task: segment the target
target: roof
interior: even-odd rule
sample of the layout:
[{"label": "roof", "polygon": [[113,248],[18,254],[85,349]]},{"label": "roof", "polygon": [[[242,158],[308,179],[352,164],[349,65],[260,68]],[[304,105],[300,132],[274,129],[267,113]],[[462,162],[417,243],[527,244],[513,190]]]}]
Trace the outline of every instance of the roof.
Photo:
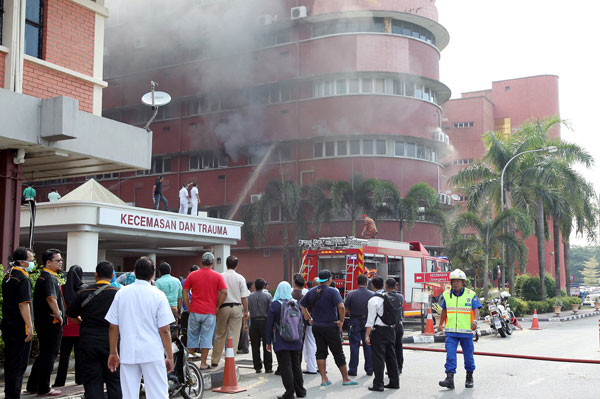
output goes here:
[{"label": "roof", "polygon": [[117,205],[128,205],[107,189],[92,178],[82,185],[60,198],[60,201],[90,201],[106,203]]}]

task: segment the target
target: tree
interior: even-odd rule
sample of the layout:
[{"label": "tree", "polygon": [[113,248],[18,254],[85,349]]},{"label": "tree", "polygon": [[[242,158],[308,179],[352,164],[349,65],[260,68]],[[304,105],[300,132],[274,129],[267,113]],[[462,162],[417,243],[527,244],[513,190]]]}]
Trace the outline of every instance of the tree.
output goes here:
[{"label": "tree", "polygon": [[[470,211],[465,212],[457,216],[451,228],[453,240],[448,247],[448,252],[455,254],[460,252],[471,246],[477,247],[482,249],[485,256],[483,270],[483,277],[484,297],[487,297],[489,281],[489,260],[498,253],[501,243],[504,243],[509,250],[516,251],[519,255],[520,263],[525,264],[527,256],[527,250],[522,240],[516,235],[510,232],[502,233],[502,226],[506,223],[512,223],[518,226],[519,230],[529,234],[530,228],[530,224],[528,218],[520,211],[516,209],[512,209],[502,212],[494,218],[491,218],[491,210],[487,206],[484,212],[486,215],[483,219],[475,213]],[[462,238],[462,232],[466,229],[471,229],[475,234]]]},{"label": "tree", "polygon": [[327,221],[330,216],[330,212],[333,207],[331,199],[326,194],[331,190],[333,183],[330,181],[325,179],[321,179],[311,185],[303,187],[303,190],[306,194],[308,202],[312,209],[312,226],[315,233],[318,237],[323,222]]},{"label": "tree", "polygon": [[296,236],[298,236],[298,230],[303,224],[300,211],[301,193],[300,189],[297,183],[293,181],[271,180],[266,184],[264,193],[260,200],[249,206],[244,213],[244,228],[245,238],[252,243],[254,239],[258,239],[260,246],[264,241],[264,237],[269,219],[270,212],[275,208],[279,208],[283,224],[282,235],[283,250],[284,280],[289,280],[291,275],[289,248],[289,226],[290,222],[295,223],[296,229]]},{"label": "tree", "polygon": [[584,268],[582,272],[584,285],[591,286],[595,286],[599,284],[600,272],[599,263],[594,257],[590,257],[584,264]]},{"label": "tree", "polygon": [[[442,228],[443,232],[443,236],[445,236],[446,222],[446,213],[441,209],[437,193],[431,186],[423,182],[412,185],[405,196],[398,201],[396,208],[397,208],[400,234],[400,241],[404,241],[404,227],[410,230],[419,219],[421,217],[431,220],[439,224]],[[423,213],[419,208],[424,208]]]},{"label": "tree", "polygon": [[354,174],[349,181],[343,180],[339,180],[334,182],[331,189],[331,196],[333,208],[340,212],[345,212],[350,216],[352,223],[352,235],[356,237],[356,220],[361,210],[368,212],[371,208],[371,198],[372,193],[371,188],[372,180],[364,180],[361,174]]}]

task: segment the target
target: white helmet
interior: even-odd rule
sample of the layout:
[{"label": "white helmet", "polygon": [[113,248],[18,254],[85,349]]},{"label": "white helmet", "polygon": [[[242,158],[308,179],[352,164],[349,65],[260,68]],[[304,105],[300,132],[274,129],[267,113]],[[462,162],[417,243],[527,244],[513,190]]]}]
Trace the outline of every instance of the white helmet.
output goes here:
[{"label": "white helmet", "polygon": [[506,291],[504,291],[501,293],[501,297],[505,299],[509,298],[510,297],[511,297],[510,293]]},{"label": "white helmet", "polygon": [[466,281],[466,275],[463,271],[459,269],[456,269],[450,273],[450,280],[459,279],[457,280],[462,280]]}]

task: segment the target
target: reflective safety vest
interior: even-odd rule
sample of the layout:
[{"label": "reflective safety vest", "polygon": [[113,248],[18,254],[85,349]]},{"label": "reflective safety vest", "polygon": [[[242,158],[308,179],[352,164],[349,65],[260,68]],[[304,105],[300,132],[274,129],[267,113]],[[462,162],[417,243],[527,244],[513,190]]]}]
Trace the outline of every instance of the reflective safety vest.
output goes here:
[{"label": "reflective safety vest", "polygon": [[447,317],[445,332],[462,333],[472,334],[471,324],[473,320],[474,316],[472,305],[473,298],[476,296],[475,292],[467,288],[465,288],[462,295],[458,296],[451,294],[451,290],[448,290],[443,293],[443,297],[445,301]]}]

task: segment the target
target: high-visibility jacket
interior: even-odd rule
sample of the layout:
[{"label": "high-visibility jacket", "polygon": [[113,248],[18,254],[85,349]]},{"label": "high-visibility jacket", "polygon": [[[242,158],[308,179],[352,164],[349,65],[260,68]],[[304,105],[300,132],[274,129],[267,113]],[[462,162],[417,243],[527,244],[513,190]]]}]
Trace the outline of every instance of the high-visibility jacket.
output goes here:
[{"label": "high-visibility jacket", "polygon": [[472,305],[473,299],[476,295],[475,292],[467,288],[465,288],[461,296],[457,296],[451,293],[451,290],[448,290],[443,293],[443,297],[445,302],[447,319],[445,330],[445,332],[460,333],[467,333],[472,334],[471,324],[473,320],[474,316]]}]

